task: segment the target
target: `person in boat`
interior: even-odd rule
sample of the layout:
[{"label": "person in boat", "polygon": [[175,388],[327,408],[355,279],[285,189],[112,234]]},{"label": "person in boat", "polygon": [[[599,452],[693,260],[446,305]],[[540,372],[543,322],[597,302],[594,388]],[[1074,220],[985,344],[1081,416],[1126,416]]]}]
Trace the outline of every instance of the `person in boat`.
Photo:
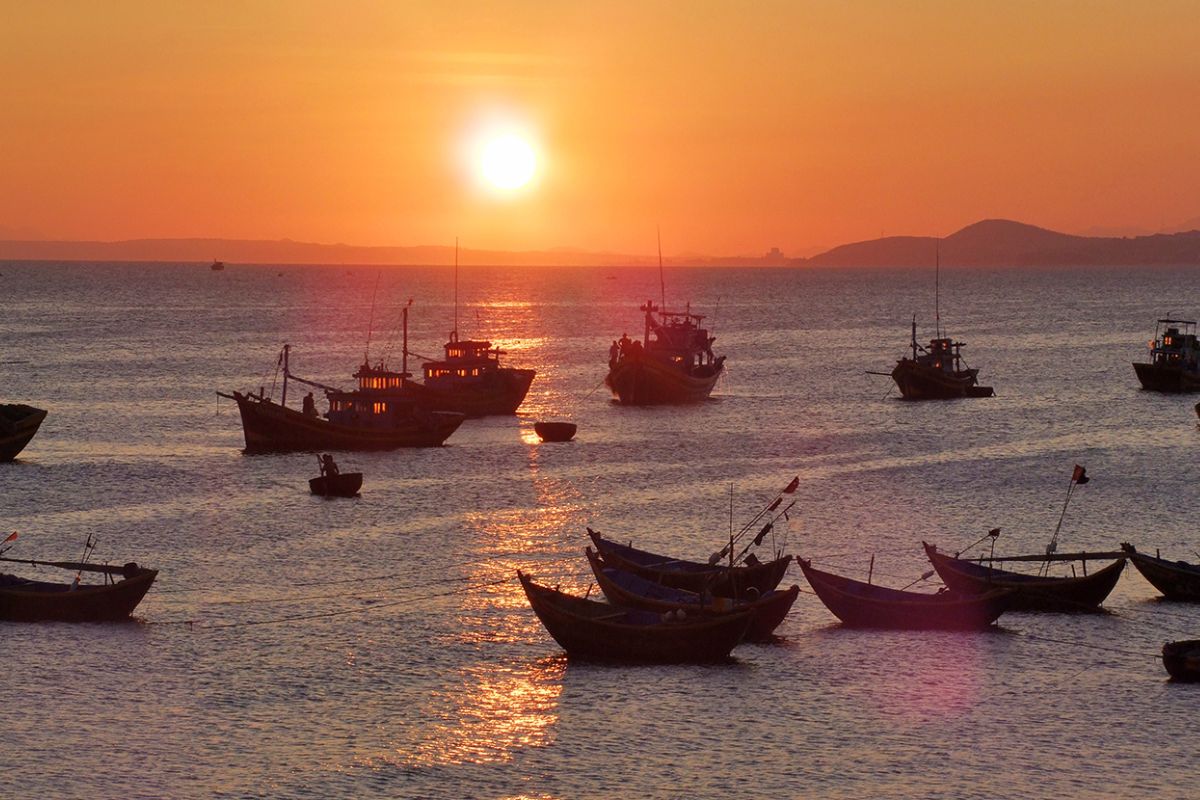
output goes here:
[{"label": "person in boat", "polygon": [[630,346],[631,342],[626,332],[624,333],[618,343],[619,348],[619,352],[622,356],[627,352]]},{"label": "person in boat", "polygon": [[302,409],[304,415],[312,417],[318,416],[316,407],[314,397],[312,392],[308,392],[306,396],[303,398]]},{"label": "person in boat", "polygon": [[334,460],[332,454],[325,454],[321,456],[320,463],[321,475],[324,477],[331,477],[339,474],[339,469]]}]

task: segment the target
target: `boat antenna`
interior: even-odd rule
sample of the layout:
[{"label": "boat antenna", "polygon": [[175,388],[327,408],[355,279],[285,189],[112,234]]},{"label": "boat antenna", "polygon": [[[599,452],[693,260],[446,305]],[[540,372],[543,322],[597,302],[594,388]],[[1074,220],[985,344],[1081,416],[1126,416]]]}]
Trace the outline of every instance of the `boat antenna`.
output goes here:
[{"label": "boat antenna", "polygon": [[940,237],[935,237],[935,330],[937,338],[941,338],[940,327]]},{"label": "boat antenna", "polygon": [[374,315],[375,311],[377,295],[382,272],[380,270],[377,274],[377,280],[374,288],[366,344],[364,355],[364,364],[369,364],[369,348],[372,332]]},{"label": "boat antenna", "polygon": [[730,482],[730,489],[729,524],[729,565],[732,569],[734,565],[734,545],[733,522],[734,486],[733,482]]},{"label": "boat antenna", "polygon": [[459,240],[456,236],[455,251],[454,274],[454,320],[453,339],[458,340],[458,278]]},{"label": "boat antenna", "polygon": [[661,226],[657,226],[658,250],[658,259],[660,275],[660,300],[661,298],[660,310],[665,310],[665,282],[661,244]]}]

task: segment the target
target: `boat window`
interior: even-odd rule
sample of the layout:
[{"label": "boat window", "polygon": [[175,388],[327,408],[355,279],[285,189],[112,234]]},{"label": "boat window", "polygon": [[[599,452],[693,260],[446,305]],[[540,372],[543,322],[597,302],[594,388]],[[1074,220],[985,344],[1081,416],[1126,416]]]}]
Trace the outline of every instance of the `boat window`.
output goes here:
[{"label": "boat window", "polygon": [[385,413],[387,408],[387,404],[383,402],[375,402],[373,405],[373,413],[378,415]]}]

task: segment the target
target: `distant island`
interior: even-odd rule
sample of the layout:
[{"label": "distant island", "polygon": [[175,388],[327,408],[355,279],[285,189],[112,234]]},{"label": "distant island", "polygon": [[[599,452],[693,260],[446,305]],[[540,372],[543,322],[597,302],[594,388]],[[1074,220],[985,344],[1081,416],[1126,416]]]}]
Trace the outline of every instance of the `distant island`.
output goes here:
[{"label": "distant island", "polygon": [[[1200,265],[1200,230],[1126,237],[1069,235],[1014,221],[993,219],[974,223],[946,237],[894,236],[842,245],[808,258],[788,258],[776,248],[758,256],[721,256],[691,255],[666,259],[671,266],[730,266],[909,267],[933,265],[936,253],[944,266],[1088,266]],[[301,242],[290,240],[239,240],[200,238],[192,239],[144,239],[120,241],[0,241],[0,261],[134,261],[211,263],[215,258],[230,264],[308,264],[429,265],[454,263],[454,247],[439,246],[365,246]],[[657,256],[581,251],[566,248],[541,251],[493,251],[464,249],[459,256],[462,263],[495,266],[641,266],[657,264]]]}]

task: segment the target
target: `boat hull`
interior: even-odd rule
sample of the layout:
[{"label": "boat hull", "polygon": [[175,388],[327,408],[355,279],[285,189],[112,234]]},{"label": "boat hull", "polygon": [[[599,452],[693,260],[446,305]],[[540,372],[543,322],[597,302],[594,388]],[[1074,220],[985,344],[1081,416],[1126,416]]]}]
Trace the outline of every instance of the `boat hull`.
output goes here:
[{"label": "boat hull", "polygon": [[232,396],[238,405],[243,425],[247,453],[334,450],[385,450],[406,447],[439,447],[462,423],[464,416],[458,413],[413,410],[409,415],[392,417],[389,427],[355,427],[333,423],[259,398],[234,392]]},{"label": "boat hull", "polygon": [[1165,668],[1173,680],[1183,682],[1200,682],[1200,640],[1183,640],[1164,643],[1162,650],[1162,660]]},{"label": "boat hull", "polygon": [[784,556],[767,563],[733,567],[712,565],[678,559],[641,550],[606,539],[598,533],[589,529],[589,534],[596,549],[605,561],[615,567],[670,587],[696,592],[706,591],[720,597],[743,598],[750,592],[761,596],[778,588],[791,562],[791,556]]},{"label": "boat hull", "polygon": [[923,543],[927,556],[941,579],[952,591],[965,595],[979,596],[1000,589],[1010,590],[1008,610],[1018,611],[1073,612],[1096,611],[1114,588],[1125,566],[1125,559],[1119,559],[1092,574],[1079,577],[1039,577],[995,568],[941,554],[934,546]]},{"label": "boat hull", "polygon": [[666,620],[656,613],[622,608],[566,594],[535,583],[518,571],[518,577],[533,610],[549,634],[566,652],[569,658],[626,662],[708,662],[724,660],[743,638],[750,623],[750,613],[740,613],[711,617],[705,616]]},{"label": "boat hull", "polygon": [[691,374],[647,356],[624,358],[611,368],[605,379],[605,383],[620,404],[645,406],[650,405],[683,404],[703,401],[709,397],[723,371],[723,360],[697,374]]},{"label": "boat hull", "polygon": [[22,622],[52,621],[83,622],[115,621],[129,618],[157,577],[157,570],[139,568],[134,574],[115,583],[96,586],[83,585],[71,591],[70,585],[25,580],[8,575],[0,576],[0,620]]},{"label": "boat hull", "polygon": [[1175,366],[1134,362],[1133,367],[1143,389],[1150,391],[1166,393],[1191,393],[1200,391],[1200,372],[1186,369],[1180,366]]},{"label": "boat hull", "polygon": [[359,493],[363,480],[363,473],[341,473],[334,475],[325,475],[316,477],[309,480],[310,492],[315,495],[330,497],[354,497]]},{"label": "boat hull", "polygon": [[47,415],[47,411],[23,404],[0,404],[0,463],[14,460],[17,456],[32,439]]},{"label": "boat hull", "polygon": [[807,561],[798,558],[801,568],[817,596],[836,617],[848,627],[908,630],[985,630],[1007,609],[1008,590],[997,590],[981,596],[962,595],[952,592],[932,595],[880,587],[817,570]]},{"label": "boat hull", "polygon": [[609,601],[616,605],[661,612],[683,608],[690,613],[715,615],[748,611],[753,615],[745,636],[745,641],[764,642],[773,640],[775,631],[791,609],[801,590],[796,585],[789,589],[772,591],[753,601],[738,601],[725,598],[706,597],[699,593],[664,586],[637,575],[608,565],[591,548],[587,548],[586,553],[599,587]]},{"label": "boat hull", "polygon": [[1200,567],[1186,562],[1169,560],[1140,553],[1131,545],[1123,543],[1122,548],[1128,555],[1129,559],[1146,580],[1168,599],[1189,602],[1200,602]]},{"label": "boat hull", "polygon": [[891,375],[901,393],[902,398],[908,400],[953,399],[972,397],[990,397],[995,395],[992,387],[979,386],[977,382],[977,370],[973,369],[950,373],[943,370],[923,365],[906,358],[898,362]]},{"label": "boat hull", "polygon": [[534,426],[535,431],[542,442],[567,442],[573,439],[578,428],[574,423],[564,422],[537,422]]},{"label": "boat hull", "polygon": [[472,384],[457,384],[447,383],[446,387],[406,380],[401,389],[401,395],[427,410],[461,413],[469,417],[480,417],[494,415],[513,415],[523,402],[536,375],[536,371],[531,369],[501,368],[487,374],[480,382]]}]

